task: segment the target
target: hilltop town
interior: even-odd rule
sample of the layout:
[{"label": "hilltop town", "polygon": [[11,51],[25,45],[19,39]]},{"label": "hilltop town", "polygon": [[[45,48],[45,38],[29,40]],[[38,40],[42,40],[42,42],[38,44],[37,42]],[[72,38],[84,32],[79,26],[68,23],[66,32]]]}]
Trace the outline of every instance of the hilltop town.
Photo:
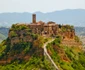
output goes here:
[{"label": "hilltop town", "polygon": [[[40,35],[44,37],[52,37],[61,36],[62,38],[62,40],[72,39],[70,40],[74,39],[75,35],[75,30],[73,26],[67,25],[61,25],[56,23],[52,21],[50,21],[46,23],[42,21],[36,22],[36,14],[33,14],[32,17],[32,22],[28,24],[23,24],[25,23],[21,24],[20,23],[12,25],[12,27],[10,28],[8,36],[11,41],[11,43],[12,45],[17,43],[21,41],[22,40],[26,42],[26,41],[29,42],[27,41],[32,41],[32,39],[29,34],[28,35],[26,30],[23,29],[25,28],[23,28],[19,30],[18,29],[16,30],[11,30],[13,29],[17,29],[13,27],[18,27],[19,29],[19,26],[25,26],[29,28],[30,29],[29,32]],[[13,31],[15,33],[13,37],[12,36]]]}]

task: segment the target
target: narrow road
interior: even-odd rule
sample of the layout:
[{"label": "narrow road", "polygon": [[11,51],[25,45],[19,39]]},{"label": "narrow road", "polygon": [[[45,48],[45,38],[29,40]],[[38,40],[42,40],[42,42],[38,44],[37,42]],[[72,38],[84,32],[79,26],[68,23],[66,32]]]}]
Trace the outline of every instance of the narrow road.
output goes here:
[{"label": "narrow road", "polygon": [[47,42],[43,45],[44,53],[44,55],[45,53],[55,68],[56,70],[60,70],[59,69],[55,63],[54,62],[50,55],[48,53],[46,47],[48,43],[50,43],[56,39],[53,39]]}]

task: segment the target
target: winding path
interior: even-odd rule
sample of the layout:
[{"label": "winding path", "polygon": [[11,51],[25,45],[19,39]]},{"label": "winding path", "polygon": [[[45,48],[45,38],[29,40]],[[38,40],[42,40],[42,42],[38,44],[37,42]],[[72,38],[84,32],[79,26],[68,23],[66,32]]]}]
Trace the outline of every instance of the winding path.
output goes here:
[{"label": "winding path", "polygon": [[47,42],[43,45],[44,53],[45,55],[46,53],[46,55],[49,59],[55,68],[56,70],[60,70],[59,69],[55,63],[54,62],[50,55],[48,53],[46,47],[48,43],[50,43],[56,39],[53,39]]}]

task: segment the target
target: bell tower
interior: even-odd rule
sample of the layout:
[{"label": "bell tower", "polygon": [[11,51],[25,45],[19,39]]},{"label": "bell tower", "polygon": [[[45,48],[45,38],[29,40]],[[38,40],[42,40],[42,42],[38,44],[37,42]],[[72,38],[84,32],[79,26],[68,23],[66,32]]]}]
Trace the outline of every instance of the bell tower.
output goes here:
[{"label": "bell tower", "polygon": [[33,14],[32,17],[32,23],[36,23],[36,14]]}]

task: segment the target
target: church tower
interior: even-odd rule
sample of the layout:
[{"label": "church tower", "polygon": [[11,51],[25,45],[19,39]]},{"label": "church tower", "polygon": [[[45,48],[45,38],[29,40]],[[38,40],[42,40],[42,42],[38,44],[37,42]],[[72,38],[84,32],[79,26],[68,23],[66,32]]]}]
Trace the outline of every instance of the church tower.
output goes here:
[{"label": "church tower", "polygon": [[32,17],[32,23],[36,23],[36,14],[33,14]]}]

